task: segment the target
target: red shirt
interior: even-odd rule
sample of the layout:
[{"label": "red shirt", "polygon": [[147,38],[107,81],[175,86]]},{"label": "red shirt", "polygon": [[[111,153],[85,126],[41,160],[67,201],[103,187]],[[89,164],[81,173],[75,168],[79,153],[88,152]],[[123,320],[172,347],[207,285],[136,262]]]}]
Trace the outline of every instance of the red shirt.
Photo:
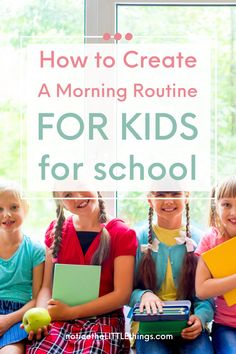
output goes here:
[{"label": "red shirt", "polygon": [[[119,256],[129,255],[136,256],[137,241],[135,232],[131,229],[120,219],[113,219],[105,226],[110,235],[111,240],[110,245],[110,253],[107,259],[102,263],[100,286],[99,296],[102,296],[113,291],[114,289],[113,281],[114,275],[114,259]],[[100,240],[101,232],[97,235],[84,255],[73,224],[72,215],[63,223],[62,240],[58,257],[58,263],[69,264],[82,264],[87,265],[91,264],[91,260],[94,253],[98,247]],[[55,221],[53,221],[49,226],[46,232],[45,241],[46,246],[50,248],[53,241],[53,232]]]}]

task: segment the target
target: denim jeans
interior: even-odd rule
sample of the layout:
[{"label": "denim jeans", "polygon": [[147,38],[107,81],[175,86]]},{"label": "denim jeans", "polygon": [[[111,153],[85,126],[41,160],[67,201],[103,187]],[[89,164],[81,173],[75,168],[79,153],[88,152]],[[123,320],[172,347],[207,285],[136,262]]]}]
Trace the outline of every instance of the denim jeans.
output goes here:
[{"label": "denim jeans", "polygon": [[[14,324],[1,336],[0,337],[0,349],[5,346],[10,344],[18,342],[26,338],[28,335],[25,331],[20,328],[20,323],[22,322],[18,322]],[[9,314],[18,310],[25,305],[23,303],[15,302],[8,300],[0,300],[0,315],[4,315]]]},{"label": "denim jeans", "polygon": [[137,354],[174,354],[178,353],[183,354],[213,354],[213,348],[207,332],[203,331],[195,340],[185,340],[181,337],[175,337],[171,340],[152,340],[146,341],[143,339],[138,339],[137,337],[136,344],[136,350]]},{"label": "denim jeans", "polygon": [[212,330],[212,340],[214,349],[216,354],[236,354],[236,328],[231,327],[215,323],[213,323]]}]

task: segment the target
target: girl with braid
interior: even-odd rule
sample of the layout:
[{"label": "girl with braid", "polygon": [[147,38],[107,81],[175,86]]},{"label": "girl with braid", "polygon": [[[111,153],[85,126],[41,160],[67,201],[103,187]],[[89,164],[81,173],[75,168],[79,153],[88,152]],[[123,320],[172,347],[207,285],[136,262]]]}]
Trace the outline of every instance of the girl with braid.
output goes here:
[{"label": "girl with braid", "polygon": [[[224,299],[223,294],[236,288],[236,274],[220,278],[213,278],[210,271],[202,258],[200,256],[196,274],[196,292],[200,298],[205,298],[211,296],[215,296],[216,310],[212,330],[212,340],[214,349],[216,354],[236,354],[236,305],[228,306]],[[236,236],[236,175],[225,180],[212,190],[210,221],[211,227],[201,240],[201,242],[197,248],[196,253],[199,255]]]},{"label": "girl with braid", "polygon": [[[123,307],[129,300],[133,285],[133,274],[137,244],[135,232],[127,227],[123,221],[118,219],[110,219],[106,214],[104,202],[99,192],[82,191],[84,192],[55,192],[53,197],[62,198],[56,200],[57,206],[57,220],[51,223],[46,233],[45,241],[47,248],[47,252],[43,285],[38,297],[37,306],[47,308],[52,319],[51,328],[45,328],[39,329],[34,342],[28,348],[27,354],[86,353],[108,353],[129,353],[129,341],[125,340]],[[53,270],[53,266],[56,262],[66,264],[101,265],[101,275],[99,297],[93,301],[77,306],[70,306],[51,298]],[[67,219],[64,215],[64,208],[72,214]],[[33,338],[32,332],[29,339]]]},{"label": "girl with braid", "polygon": [[[213,353],[212,346],[205,328],[206,323],[212,320],[214,311],[212,300],[201,301],[195,297],[195,288],[194,284],[197,261],[197,256],[194,254],[195,242],[199,240],[199,231],[190,228],[189,206],[187,193],[181,192],[170,192],[152,192],[148,193],[149,213],[148,218],[149,224],[138,232],[139,245],[136,257],[136,285],[131,297],[130,306],[132,307],[138,302],[140,302],[140,313],[145,309],[148,314],[156,314],[157,310],[162,312],[163,301],[180,300],[190,300],[192,304],[192,313],[189,318],[188,327],[183,330],[180,337],[173,337],[173,339],[143,339],[138,334],[138,323],[133,321],[132,328],[133,337],[136,333],[136,346],[137,354],[144,354],[189,353],[194,354],[199,353]],[[184,208],[186,212],[186,224],[184,227],[182,219]],[[156,213],[157,223],[153,223],[153,214]]]}]

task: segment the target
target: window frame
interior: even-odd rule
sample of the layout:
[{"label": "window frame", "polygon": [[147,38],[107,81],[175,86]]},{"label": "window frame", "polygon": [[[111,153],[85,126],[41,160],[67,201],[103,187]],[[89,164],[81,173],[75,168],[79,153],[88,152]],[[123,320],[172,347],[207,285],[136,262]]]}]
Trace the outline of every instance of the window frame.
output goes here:
[{"label": "window frame", "polygon": [[[85,35],[90,37],[95,36],[102,36],[106,32],[110,33],[112,34],[116,32],[116,16],[117,6],[122,5],[155,5],[162,6],[171,5],[188,6],[192,5],[201,6],[199,5],[214,6],[212,5],[219,6],[236,5],[235,0],[230,0],[226,2],[222,0],[207,0],[209,1],[201,0],[190,1],[188,0],[184,1],[174,0],[164,0],[166,1],[150,0],[146,1],[142,0],[137,0],[133,1],[127,0],[85,0]],[[89,38],[85,41],[95,43],[104,42],[102,38]]]},{"label": "window frame", "polygon": [[[133,1],[127,0],[84,0],[85,9],[84,20],[85,43],[115,43],[114,39],[105,42],[102,37],[104,33],[115,34],[117,29],[117,8],[121,5],[130,5],[147,6],[149,5],[166,6],[176,5],[183,6],[236,6],[236,2],[234,0],[230,0],[226,2],[223,0],[189,0],[182,1],[176,0],[167,0],[163,1],[153,0],[137,0]],[[107,202],[109,212],[113,215],[117,215],[117,192],[104,192],[104,196],[109,198]]]}]

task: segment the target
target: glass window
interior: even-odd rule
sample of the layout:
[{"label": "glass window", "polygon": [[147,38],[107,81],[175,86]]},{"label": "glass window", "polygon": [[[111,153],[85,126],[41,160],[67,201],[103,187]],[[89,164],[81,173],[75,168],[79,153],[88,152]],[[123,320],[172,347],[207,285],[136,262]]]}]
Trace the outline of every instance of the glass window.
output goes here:
[{"label": "glass window", "polygon": [[[0,87],[0,145],[1,155],[0,174],[1,178],[15,180],[20,182],[20,128],[21,130],[20,117],[21,93],[19,87],[19,66],[21,52],[20,45],[20,36],[60,37],[61,36],[79,36],[84,34],[84,0],[63,0],[59,1],[53,0],[44,1],[38,0],[20,0],[16,1],[10,0],[6,1],[0,0],[1,15],[0,30],[0,62],[1,60],[0,73],[1,80]],[[43,199],[45,200],[31,200],[29,216],[24,228],[33,237],[40,237],[44,234],[45,228],[55,216],[55,207],[52,200]]]},{"label": "glass window", "polygon": [[[228,5],[223,6],[209,5],[189,5],[185,6],[177,5],[167,5],[147,4],[149,5],[135,3],[127,5],[124,1],[116,6],[116,30],[123,34],[130,32],[134,34],[134,39],[136,43],[143,42],[155,42],[155,36],[172,37],[183,37],[190,41],[193,38],[206,36],[215,39],[217,44],[216,63],[216,81],[212,85],[212,91],[216,90],[215,110],[216,116],[216,123],[212,118],[212,160],[214,160],[214,144],[216,144],[217,158],[217,175],[219,179],[225,176],[235,174],[236,148],[235,138],[236,122],[236,71],[235,66],[236,44],[236,7]],[[142,200],[118,199],[118,214],[133,223],[141,220],[143,216],[144,212],[141,206]],[[191,214],[195,223],[206,226],[207,222],[207,207],[208,201],[199,198],[207,195],[199,193],[193,193],[192,197],[197,198],[192,200],[192,210]],[[143,195],[136,193],[121,194],[120,198],[139,197],[143,197]],[[148,206],[146,202],[146,211],[146,215],[148,210]]]}]

